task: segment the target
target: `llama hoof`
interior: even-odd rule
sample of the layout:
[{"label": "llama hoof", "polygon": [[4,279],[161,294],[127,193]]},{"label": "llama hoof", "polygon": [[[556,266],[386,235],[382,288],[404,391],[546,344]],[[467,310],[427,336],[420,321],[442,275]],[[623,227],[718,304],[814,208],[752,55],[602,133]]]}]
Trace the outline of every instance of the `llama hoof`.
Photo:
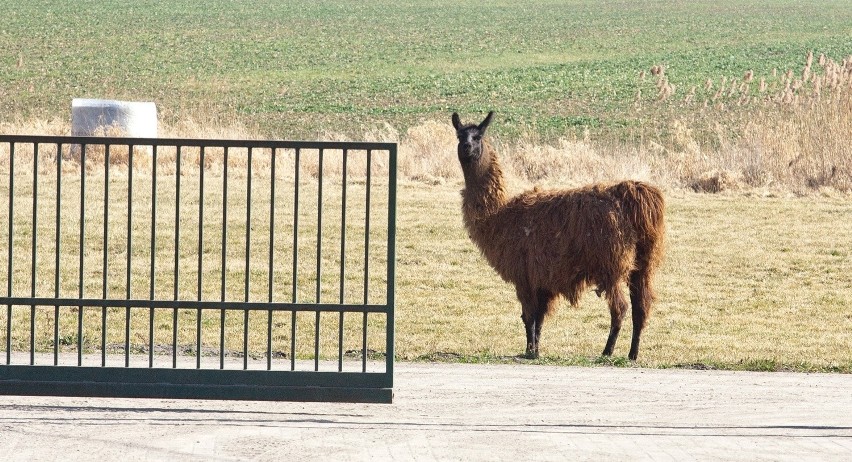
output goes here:
[{"label": "llama hoof", "polygon": [[539,355],[537,351],[527,351],[524,355],[525,358],[528,359],[532,360],[540,358],[539,357]]}]

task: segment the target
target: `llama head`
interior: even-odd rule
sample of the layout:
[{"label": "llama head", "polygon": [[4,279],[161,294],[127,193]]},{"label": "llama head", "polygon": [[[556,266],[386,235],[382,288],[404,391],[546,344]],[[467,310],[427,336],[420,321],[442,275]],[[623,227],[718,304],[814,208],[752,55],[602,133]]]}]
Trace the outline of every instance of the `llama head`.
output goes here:
[{"label": "llama head", "polygon": [[458,156],[460,161],[464,164],[472,162],[480,159],[483,152],[482,139],[486,130],[492,119],[494,113],[492,110],[481,123],[477,125],[473,124],[463,125],[458,114],[453,112],[452,121],[458,140]]}]

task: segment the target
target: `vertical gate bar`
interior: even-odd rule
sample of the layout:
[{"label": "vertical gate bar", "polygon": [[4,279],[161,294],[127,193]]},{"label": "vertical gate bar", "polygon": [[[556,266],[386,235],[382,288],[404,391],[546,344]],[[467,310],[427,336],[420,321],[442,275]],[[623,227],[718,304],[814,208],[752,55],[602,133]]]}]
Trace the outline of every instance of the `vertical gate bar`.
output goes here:
[{"label": "vertical gate bar", "polygon": [[[36,273],[37,255],[36,251],[37,243],[37,208],[38,186],[38,143],[34,143],[33,166],[33,194],[32,217],[32,237],[31,296],[35,298],[36,282]],[[35,305],[30,305],[30,365],[34,364],[35,357],[34,353],[35,347]]]},{"label": "vertical gate bar", "polygon": [[296,342],[295,335],[296,337],[296,323],[297,319],[295,310],[291,312],[291,334],[290,357],[290,370],[293,371],[295,370],[295,366],[296,354],[295,348]]},{"label": "vertical gate bar", "polygon": [[[249,147],[248,152],[247,192],[246,231],[245,269],[244,290],[244,301],[249,302],[250,266],[250,250],[251,234],[252,182],[252,164],[253,148]],[[243,369],[248,369],[248,341],[249,319],[249,310],[244,310],[243,353]]]},{"label": "vertical gate bar", "polygon": [[[178,145],[176,148],[176,195],[175,221],[174,270],[174,284],[173,288],[174,300],[177,301],[179,294],[178,284],[179,268],[179,247],[180,225],[180,195],[181,161],[181,150],[182,146]],[[172,359],[172,368],[177,368],[177,349],[178,327],[178,308],[174,307],[172,315],[173,326]]]},{"label": "vertical gate bar", "polygon": [[[371,190],[372,150],[368,150],[366,161],[366,180],[365,187],[366,191],[365,218],[364,273],[364,284],[363,301],[364,305],[368,305],[369,293],[369,273],[370,223],[371,201]],[[363,314],[363,320],[362,329],[363,333],[362,344],[362,372],[366,372],[367,358],[367,326],[368,316],[366,310]]]},{"label": "vertical gate bar", "polygon": [[[321,279],[322,267],[321,263],[322,247],[322,208],[323,186],[324,149],[320,148],[318,155],[318,162],[319,166],[318,171],[318,195],[317,248],[316,259],[317,263],[316,294],[316,304],[321,303]],[[314,353],[315,371],[319,371],[319,359],[320,311],[315,312],[315,344]]]},{"label": "vertical gate bar", "polygon": [[127,200],[128,204],[127,217],[127,250],[126,273],[126,298],[131,299],[131,274],[132,252],[132,236],[133,188],[134,149],[136,147],[131,143],[128,147],[129,152],[128,169],[128,195]]},{"label": "vertical gate bar", "polygon": [[322,211],[323,189],[323,174],[324,150],[320,148],[318,162],[319,166],[318,171],[318,176],[317,223],[317,241],[316,264],[317,273],[316,284],[316,302],[317,304],[321,303],[321,273],[322,267],[321,263],[322,247]]},{"label": "vertical gate bar", "polygon": [[[226,247],[227,249],[226,240],[228,224],[227,219],[228,178],[229,150],[227,146],[224,149],[223,195],[222,203],[223,215],[222,219],[221,268],[221,288],[220,301],[224,302],[226,294]],[[224,369],[225,324],[226,316],[226,310],[221,308],[220,313],[220,369]]]},{"label": "vertical gate bar", "polygon": [[[298,259],[299,205],[300,167],[300,149],[296,147],[294,161],[295,165],[294,170],[294,190],[293,235],[293,246],[292,250],[293,254],[292,287],[292,302],[297,304],[298,272]],[[291,347],[290,352],[291,366],[291,370],[295,370],[296,344],[296,311],[291,311]]]},{"label": "vertical gate bar", "polygon": [[315,311],[315,334],[314,357],[314,370],[317,371],[319,370],[319,361],[320,339],[319,341],[321,315],[319,311]]},{"label": "vertical gate bar", "polygon": [[[149,295],[149,299],[153,301],[155,294],[155,260],[156,248],[155,244],[156,238],[157,180],[157,162],[158,145],[154,144],[152,147],[152,178],[151,201],[151,236],[150,253],[151,257],[150,266]],[[155,312],[153,306],[149,310],[149,324],[148,367],[153,368],[154,332],[153,326],[154,324],[154,316]]]},{"label": "vertical gate bar", "polygon": [[367,362],[367,333],[368,313],[363,311],[362,330],[362,372],[366,374]]},{"label": "vertical gate bar", "polygon": [[[8,257],[7,262],[7,296],[12,297],[12,274],[13,246],[13,214],[14,181],[14,159],[15,143],[10,141],[9,180],[9,204],[8,208],[9,212],[7,252]],[[11,360],[11,334],[12,312],[12,304],[7,304],[6,329],[6,364],[10,364]]]},{"label": "vertical gate bar", "polygon": [[365,203],[365,240],[364,263],[364,282],[363,303],[368,305],[369,289],[369,263],[370,233],[371,199],[371,187],[372,177],[371,173],[372,167],[372,150],[367,150],[367,165],[365,189],[365,194],[366,198]]},{"label": "vertical gate bar", "polygon": [[[109,198],[109,182],[110,144],[106,144],[104,154],[104,220],[103,241],[102,284],[102,298],[106,299],[108,294],[107,289],[108,261],[108,222]],[[102,306],[101,313],[101,331],[102,335],[101,342],[101,367],[105,366],[106,358],[106,350],[107,308]]]},{"label": "vertical gate bar", "polygon": [[388,231],[387,262],[387,291],[386,302],[387,306],[386,337],[386,373],[392,383],[395,354],[395,281],[396,263],[395,259],[396,251],[396,211],[397,177],[397,148],[395,143],[388,149],[389,162],[388,205]]},{"label": "vertical gate bar", "polygon": [[[131,143],[128,147],[129,152],[128,171],[128,184],[127,241],[126,281],[126,299],[131,300],[132,236],[132,215],[133,193],[133,178],[134,154],[135,146]],[[124,344],[125,362],[125,367],[129,367],[130,343],[130,330],[131,312],[129,304],[125,308],[125,340]]]},{"label": "vertical gate bar", "polygon": [[[199,199],[198,239],[198,256],[197,279],[197,300],[201,302],[202,296],[202,265],[203,243],[203,220],[204,188],[204,168],[205,146],[200,146],[199,172],[200,176]],[[201,325],[202,311],[199,307],[196,314],[197,315],[196,324],[196,368],[201,369]]]},{"label": "vertical gate bar", "polygon": [[[347,181],[347,170],[348,150],[344,148],[342,163],[342,178],[341,233],[340,256],[340,274],[339,303],[343,305],[345,297],[345,288],[346,232]],[[342,373],[343,363],[343,345],[344,337],[343,333],[344,327],[344,311],[339,312],[338,359],[338,371]]]},{"label": "vertical gate bar", "polygon": [[[87,144],[81,144],[81,175],[80,198],[80,225],[79,260],[79,278],[78,295],[81,300],[84,294],[84,287],[83,283],[84,275],[84,261],[83,257],[84,253],[84,240],[85,234],[84,230],[85,222],[85,178],[86,156]],[[82,366],[82,353],[83,319],[83,306],[79,304],[78,309],[77,338],[77,351],[78,355],[77,362],[77,366]]]},{"label": "vertical gate bar", "polygon": [[[57,142],[57,155],[56,206],[55,237],[55,257],[54,292],[55,298],[59,299],[60,261],[59,263],[60,247],[60,240],[61,200],[61,174],[62,144]],[[54,355],[54,365],[58,365],[58,345],[59,331],[58,327],[59,321],[59,305],[54,305],[54,333],[53,337]]]},{"label": "vertical gate bar", "polygon": [[[269,254],[268,283],[268,301],[270,304],[273,300],[273,280],[274,258],[274,242],[275,220],[275,196],[276,174],[276,149],[274,146],[271,150],[271,176],[270,195]],[[267,370],[271,370],[272,366],[272,330],[273,314],[272,310],[268,310],[267,323]]]}]

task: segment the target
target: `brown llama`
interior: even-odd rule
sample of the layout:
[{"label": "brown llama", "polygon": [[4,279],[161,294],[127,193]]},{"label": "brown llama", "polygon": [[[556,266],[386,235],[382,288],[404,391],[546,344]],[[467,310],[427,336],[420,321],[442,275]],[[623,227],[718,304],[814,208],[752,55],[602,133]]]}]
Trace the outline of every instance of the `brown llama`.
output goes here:
[{"label": "brown llama", "polygon": [[507,195],[502,172],[495,150],[483,137],[493,117],[493,111],[479,124],[463,125],[455,112],[451,117],[458,137],[458,155],[464,175],[465,187],[462,193],[463,220],[470,237],[490,264],[505,281],[514,284],[521,305],[527,340],[526,356],[538,358],[540,334],[545,316],[554,310],[558,296],[563,296],[574,306],[587,287],[593,287],[607,299],[611,315],[611,329],[602,355],[608,356],[612,354],[627,306],[622,285],[627,282],[632,309],[633,331],[629,359],[637,359],[640,339],[653,301],[652,278],[662,259],[664,231],[664,199],[659,189],[644,182],[626,181],[611,185],[594,184],[577,189],[525,192],[511,198]]}]

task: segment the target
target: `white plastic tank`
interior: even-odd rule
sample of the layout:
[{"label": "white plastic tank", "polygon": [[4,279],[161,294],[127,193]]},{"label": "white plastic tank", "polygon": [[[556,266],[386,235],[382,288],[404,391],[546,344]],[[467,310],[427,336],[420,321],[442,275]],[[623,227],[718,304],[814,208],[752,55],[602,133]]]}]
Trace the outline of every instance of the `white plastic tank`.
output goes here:
[{"label": "white plastic tank", "polygon": [[120,131],[122,136],[146,138],[157,138],[157,112],[155,102],[134,102],[111,100],[75,98],[72,102],[72,136],[94,136],[100,127],[115,127]]}]

